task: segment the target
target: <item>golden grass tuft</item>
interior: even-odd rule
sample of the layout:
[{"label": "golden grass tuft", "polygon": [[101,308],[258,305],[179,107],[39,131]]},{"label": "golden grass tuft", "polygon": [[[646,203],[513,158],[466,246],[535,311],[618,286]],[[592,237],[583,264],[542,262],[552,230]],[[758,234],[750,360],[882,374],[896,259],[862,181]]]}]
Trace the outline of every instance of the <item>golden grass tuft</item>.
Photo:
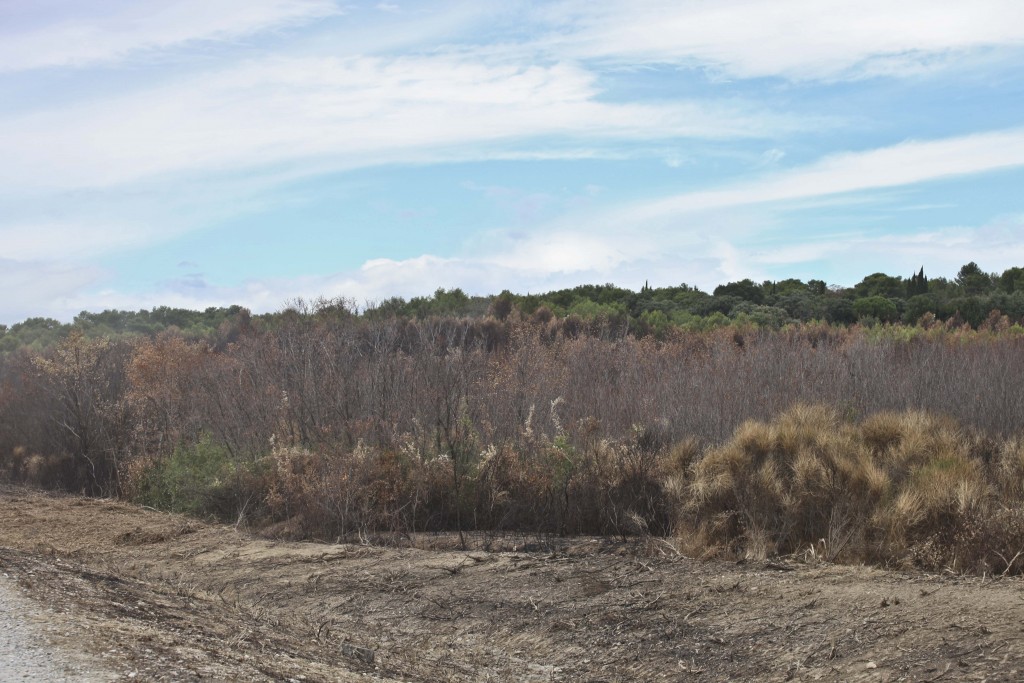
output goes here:
[{"label": "golden grass tuft", "polygon": [[1024,438],[1019,437],[1003,441],[997,451],[995,476],[1002,495],[1008,498],[1019,499],[1024,497]]},{"label": "golden grass tuft", "polygon": [[[733,439],[714,449],[694,467],[688,518],[690,523],[684,532],[704,541],[721,544],[722,539],[709,538],[724,528],[720,523],[707,524],[706,520],[732,514],[735,523],[730,528],[741,537],[746,554],[755,555],[795,552],[805,544],[831,539],[833,548],[849,545],[851,538],[845,535],[842,543],[838,537],[848,525],[846,517],[863,515],[862,507],[885,492],[885,481],[878,468],[872,466],[866,449],[854,436],[852,427],[842,422],[835,411],[821,406],[796,405],[771,423],[747,422],[738,429]],[[842,510],[842,519],[835,511]]]},{"label": "golden grass tuft", "polygon": [[815,556],[833,560],[969,570],[998,567],[1003,556],[1004,571],[1024,571],[1024,562],[1008,563],[1024,546],[1024,442],[1009,439],[998,448],[991,467],[977,437],[970,437],[951,419],[918,411],[878,413],[857,424],[845,422],[827,407],[797,405],[770,422],[745,422],[728,441],[711,451],[691,469],[688,504],[679,524],[683,547],[701,547],[751,557],[794,553],[813,548]]}]

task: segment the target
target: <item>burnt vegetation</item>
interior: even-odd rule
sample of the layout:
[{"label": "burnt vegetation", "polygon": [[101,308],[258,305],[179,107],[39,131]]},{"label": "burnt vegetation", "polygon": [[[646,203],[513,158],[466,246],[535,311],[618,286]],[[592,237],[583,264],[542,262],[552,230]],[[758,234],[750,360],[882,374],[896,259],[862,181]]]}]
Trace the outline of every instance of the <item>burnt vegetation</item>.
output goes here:
[{"label": "burnt vegetation", "polygon": [[273,315],[253,316],[243,309],[82,313],[71,326],[34,319],[4,330],[0,343],[0,474],[10,481],[95,495],[123,497],[152,506],[251,525],[277,537],[400,541],[425,532],[453,532],[463,546],[505,533],[661,538],[688,555],[743,557],[794,555],[827,560],[1005,574],[1024,572],[1024,327],[1024,270],[989,276],[970,263],[950,282],[916,273],[908,280],[877,274],[846,291],[817,282],[731,283],[707,294],[686,286],[633,292],[613,287],[584,287],[538,296],[469,297],[456,289],[420,299],[387,301],[360,311],[346,300],[301,301]]}]

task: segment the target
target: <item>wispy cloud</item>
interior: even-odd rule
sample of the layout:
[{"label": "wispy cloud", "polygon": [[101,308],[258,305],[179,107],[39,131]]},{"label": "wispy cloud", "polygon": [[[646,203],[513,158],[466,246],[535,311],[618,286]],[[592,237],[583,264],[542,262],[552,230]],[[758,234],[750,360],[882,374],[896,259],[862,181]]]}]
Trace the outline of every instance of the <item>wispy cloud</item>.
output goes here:
[{"label": "wispy cloud", "polygon": [[79,67],[110,62],[143,52],[165,50],[196,41],[229,41],[262,31],[319,19],[340,12],[339,5],[331,0],[168,0],[158,3],[137,2],[132,0],[107,0],[102,2],[81,3],[68,1],[29,3],[20,12],[4,3],[0,9],[0,72],[25,70],[46,67]]},{"label": "wispy cloud", "polygon": [[[1024,54],[1024,4],[1016,0],[863,0],[636,0],[372,2],[351,5],[340,0],[0,1],[0,288],[10,293],[1,316],[160,305],[207,306],[234,302],[269,311],[293,296],[344,295],[360,300],[430,293],[440,285],[478,292],[539,290],[591,281],[714,284],[733,279],[788,274],[821,277],[823,264],[844,278],[911,261],[939,270],[966,253],[989,268],[1024,258],[1022,225],[1017,214],[997,225],[986,220],[1020,210],[1009,197],[999,208],[956,206],[967,227],[948,227],[923,209],[950,201],[927,183],[1024,166],[1019,71],[1012,68]],[[283,279],[264,272],[296,273],[304,267],[252,244],[253,263],[219,271],[208,266],[160,271],[143,294],[145,276],[118,260],[163,245],[186,261],[227,234],[244,234],[250,214],[264,237],[285,214],[299,244],[343,243],[347,231],[380,231],[397,243],[429,243],[422,230],[437,230],[440,245],[415,258],[400,259],[379,240],[352,239],[345,263],[365,262],[362,268]],[[808,240],[788,219],[827,205],[839,218]],[[862,229],[883,205],[903,236]],[[466,176],[412,167],[468,161]],[[968,79],[940,77],[970,64],[970,98],[961,95]],[[336,182],[374,188],[342,197]],[[890,79],[922,75],[903,94]],[[481,192],[494,206],[466,200],[467,187]],[[408,186],[423,173],[432,175],[428,190]],[[407,203],[428,220],[410,222]],[[390,195],[409,192],[410,202],[391,202]]]},{"label": "wispy cloud", "polygon": [[[360,301],[431,293],[436,287],[462,287],[478,293],[508,288],[537,291],[587,281],[614,281],[631,287],[645,281],[671,283],[683,280],[709,289],[722,282],[746,277],[769,278],[785,267],[795,276],[818,277],[821,262],[843,253],[844,273],[853,278],[855,269],[905,268],[907,259],[941,269],[968,253],[992,266],[1024,259],[1024,226],[1018,217],[979,228],[949,228],[881,238],[861,233],[808,236],[799,245],[779,238],[772,213],[750,212],[751,205],[776,202],[776,211],[842,193],[898,187],[961,174],[982,172],[1024,164],[1024,132],[1017,129],[934,141],[908,142],[881,149],[833,155],[810,165],[770,173],[755,181],[708,191],[686,193],[648,203],[576,210],[525,231],[491,231],[458,257],[427,254],[411,259],[370,259],[358,270],[320,276],[252,279],[239,286],[221,285],[207,278],[177,278],[140,295],[108,290],[76,294],[82,282],[65,277],[56,281],[69,283],[66,293],[52,298],[62,313],[90,307],[135,307],[165,304],[200,307],[235,301],[259,310],[274,310],[292,296],[348,296]],[[70,256],[77,248],[88,248],[71,228],[56,227],[53,232],[26,231],[24,240],[10,232],[12,255],[25,259],[47,255],[47,245],[71,245],[52,254]],[[472,188],[505,199],[511,188],[468,184]],[[121,248],[119,230],[111,228],[105,248]],[[85,271],[71,270],[72,276],[82,278]]]},{"label": "wispy cloud", "polygon": [[[114,289],[84,291],[70,286],[65,297],[56,297],[44,310],[66,319],[81,309],[134,309],[165,305],[198,309],[232,302],[241,304],[259,312],[277,310],[296,297],[310,298],[339,296],[353,299],[360,305],[398,295],[407,297],[430,294],[439,287],[448,288],[458,287],[475,294],[493,293],[508,288],[518,291],[541,291],[577,285],[581,281],[608,281],[608,271],[603,268],[579,270],[573,267],[554,270],[532,269],[525,271],[514,264],[502,265],[490,258],[422,256],[403,260],[373,259],[356,270],[319,276],[253,279],[236,286],[218,286],[205,280],[179,279],[144,293],[128,293]],[[699,266],[701,259],[674,260],[673,269],[685,265],[690,273],[706,281],[720,278],[720,274],[711,274],[715,267],[713,260]],[[639,286],[645,277],[655,277],[661,274],[645,265],[633,264],[625,270],[638,269],[627,284]],[[581,260],[574,265],[586,266]]]},{"label": "wispy cloud", "polygon": [[742,138],[769,135],[814,124],[802,117],[780,115],[733,101],[680,101],[649,104],[603,102],[593,74],[572,64],[528,65],[481,61],[463,56],[438,55],[395,58],[278,58],[263,60],[118,97],[0,119],[0,193],[49,188],[104,187],[166,173],[253,169],[299,160],[320,171],[347,169],[389,163],[415,163],[529,153],[529,142],[553,135],[559,143],[542,145],[548,155],[579,146],[574,140],[590,146],[673,137]]},{"label": "wispy cloud", "polygon": [[666,62],[707,69],[738,78],[777,76],[803,80],[882,75],[896,76],[920,73],[951,64],[947,56],[983,48],[1024,46],[1024,6],[1016,0],[906,0],[896,3],[885,0],[864,0],[854,3],[843,0],[652,0],[624,3],[607,0],[569,0],[544,7],[539,13],[547,22],[561,29],[545,40],[551,50],[584,58],[599,58],[634,64],[641,62]]},{"label": "wispy cloud", "polygon": [[686,193],[625,208],[617,217],[640,221],[676,214],[734,207],[760,203],[801,200],[839,194],[909,185],[946,178],[1024,166],[1024,129],[1011,129],[929,141],[909,141],[883,148],[830,155],[818,162],[766,175],[759,179],[718,189]]},{"label": "wispy cloud", "polygon": [[48,195],[43,199],[30,193],[0,193],[0,257],[23,262],[80,262],[117,252],[130,251],[158,245],[183,234],[225,219],[238,217],[266,207],[274,189],[288,177],[271,175],[267,177],[193,179],[172,183],[136,183],[127,188],[70,191]]}]

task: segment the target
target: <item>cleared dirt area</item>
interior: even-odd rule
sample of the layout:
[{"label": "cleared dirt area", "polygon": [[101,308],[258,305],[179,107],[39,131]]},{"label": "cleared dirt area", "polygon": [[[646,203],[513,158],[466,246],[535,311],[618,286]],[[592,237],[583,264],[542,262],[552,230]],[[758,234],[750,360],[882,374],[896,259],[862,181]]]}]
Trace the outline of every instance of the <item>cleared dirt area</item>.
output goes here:
[{"label": "cleared dirt area", "polygon": [[25,597],[23,592],[5,572],[0,571],[0,681],[46,681],[52,683],[65,683],[83,681],[102,683],[116,679],[115,675],[106,670],[102,660],[77,650],[73,642],[66,647],[61,642],[64,636],[70,633],[74,639],[79,630],[76,624],[69,624],[51,609]]},{"label": "cleared dirt area", "polygon": [[0,488],[0,569],[76,628],[63,630],[65,646],[97,655],[125,680],[481,681],[962,680],[1019,680],[1024,677],[1024,585],[1015,579],[900,574],[867,568],[784,562],[734,564],[683,559],[659,544],[629,547],[595,540],[579,540],[550,551],[466,552],[280,542],[112,501],[61,496]]}]

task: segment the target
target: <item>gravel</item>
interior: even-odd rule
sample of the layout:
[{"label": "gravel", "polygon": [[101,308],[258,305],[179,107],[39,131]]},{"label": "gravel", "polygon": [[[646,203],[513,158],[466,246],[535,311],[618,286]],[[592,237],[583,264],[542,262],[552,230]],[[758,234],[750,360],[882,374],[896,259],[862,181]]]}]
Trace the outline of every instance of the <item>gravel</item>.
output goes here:
[{"label": "gravel", "polygon": [[118,676],[104,669],[102,664],[82,653],[68,651],[53,643],[61,634],[62,621],[58,615],[40,608],[35,602],[23,595],[21,588],[6,574],[0,572],[0,682],[41,681],[59,683],[105,682],[117,680]]}]

